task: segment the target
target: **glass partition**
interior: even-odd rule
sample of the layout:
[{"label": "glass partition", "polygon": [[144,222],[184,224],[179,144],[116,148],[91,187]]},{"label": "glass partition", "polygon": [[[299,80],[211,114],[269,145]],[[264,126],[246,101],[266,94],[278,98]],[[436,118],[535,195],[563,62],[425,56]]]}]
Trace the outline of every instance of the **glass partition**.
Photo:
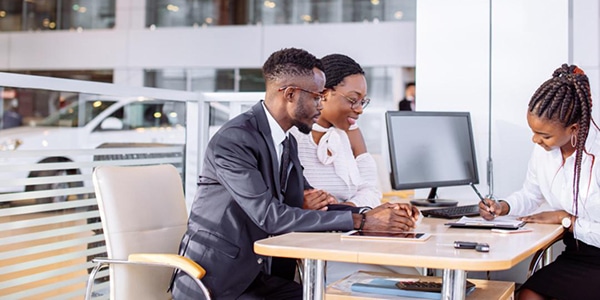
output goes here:
[{"label": "glass partition", "polygon": [[[184,180],[189,176],[195,178],[197,173],[195,167],[193,155],[197,154],[199,134],[188,135],[187,126],[199,127],[192,122],[202,122],[199,117],[200,95],[169,90],[123,87],[109,84],[6,73],[0,73],[1,116],[0,143],[0,256],[4,257],[0,270],[3,283],[0,287],[0,296],[12,299],[71,299],[83,295],[88,272],[92,266],[91,258],[107,255],[91,175],[96,166],[107,165],[129,166],[133,165],[172,164],[178,169],[193,198],[195,184]],[[104,270],[97,277],[95,294],[106,298],[108,294],[108,271]],[[15,125],[10,114],[18,115],[23,122]]]}]

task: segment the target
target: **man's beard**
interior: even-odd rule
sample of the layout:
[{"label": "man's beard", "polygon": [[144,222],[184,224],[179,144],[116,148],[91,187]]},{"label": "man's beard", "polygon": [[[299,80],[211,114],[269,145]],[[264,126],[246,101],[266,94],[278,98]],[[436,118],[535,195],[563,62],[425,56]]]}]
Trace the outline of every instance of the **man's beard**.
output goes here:
[{"label": "man's beard", "polygon": [[293,125],[297,127],[300,132],[304,134],[308,134],[311,132],[312,128],[306,124],[297,120],[294,120]]},{"label": "man's beard", "polygon": [[305,134],[309,134],[311,132],[312,128],[312,124],[309,125],[300,121],[302,119],[310,119],[307,112],[306,111],[303,106],[299,105],[298,105],[295,110],[295,117],[292,123],[293,125],[297,127],[299,131]]}]

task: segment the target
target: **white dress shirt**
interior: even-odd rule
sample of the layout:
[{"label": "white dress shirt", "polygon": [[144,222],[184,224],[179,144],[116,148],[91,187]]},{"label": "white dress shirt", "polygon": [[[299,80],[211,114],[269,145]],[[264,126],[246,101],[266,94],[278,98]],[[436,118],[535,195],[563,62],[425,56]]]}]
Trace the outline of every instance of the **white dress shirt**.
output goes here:
[{"label": "white dress shirt", "polygon": [[[575,153],[568,157],[563,165],[563,159],[560,149],[547,151],[540,147],[536,146],[530,159],[525,182],[520,190],[510,195],[506,200],[510,206],[510,215],[522,216],[531,214],[543,203],[548,203],[552,210],[564,210],[572,215],[576,215],[573,199],[573,184],[575,160]],[[577,216],[574,226],[574,237],[588,244],[600,248],[600,166],[600,136],[592,123],[586,143],[586,149],[589,154],[583,153],[581,167]],[[596,162],[591,155],[596,157]]]}]

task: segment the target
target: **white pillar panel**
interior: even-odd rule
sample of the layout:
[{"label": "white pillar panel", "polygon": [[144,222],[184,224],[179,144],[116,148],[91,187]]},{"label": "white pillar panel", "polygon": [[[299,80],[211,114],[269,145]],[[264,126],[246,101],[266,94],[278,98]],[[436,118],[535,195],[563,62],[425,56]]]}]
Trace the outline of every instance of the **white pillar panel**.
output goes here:
[{"label": "white pillar panel", "polygon": [[137,87],[144,87],[144,70],[140,68],[117,68],[113,70],[113,83],[117,84],[130,86]]},{"label": "white pillar panel", "polygon": [[572,62],[582,68],[586,73],[590,80],[590,85],[595,109],[592,111],[594,120],[600,120],[600,110],[598,110],[600,90],[600,79],[598,75],[600,71],[600,2],[587,0],[572,0],[572,16],[571,20],[572,24]]},{"label": "white pillar panel", "polygon": [[0,35],[0,70],[5,70],[9,69],[10,50],[10,44],[11,36],[10,34],[6,34],[4,35]]},{"label": "white pillar panel", "polygon": [[115,23],[116,29],[122,30],[135,29],[140,29],[145,28],[146,8],[146,0],[116,0],[116,8]]},{"label": "white pillar panel", "polygon": [[531,132],[526,122],[526,112],[528,103],[535,90],[546,80],[550,78],[554,70],[562,64],[568,62],[569,53],[569,13],[568,0],[502,0],[492,2],[492,104],[492,155],[494,162],[494,194],[498,197],[504,197],[521,187],[525,176],[528,161],[533,145],[530,139]]},{"label": "white pillar panel", "polygon": [[[471,0],[450,1],[444,0],[418,0],[417,4],[416,49],[416,81],[417,99],[416,106],[418,111],[470,111],[472,120],[480,183],[485,184],[486,180],[485,163],[487,158],[488,140],[488,125],[489,21],[489,1]],[[440,188],[437,193],[442,197],[457,197],[474,201],[478,200],[469,186],[454,188]],[[427,190],[417,190],[419,196]]]}]

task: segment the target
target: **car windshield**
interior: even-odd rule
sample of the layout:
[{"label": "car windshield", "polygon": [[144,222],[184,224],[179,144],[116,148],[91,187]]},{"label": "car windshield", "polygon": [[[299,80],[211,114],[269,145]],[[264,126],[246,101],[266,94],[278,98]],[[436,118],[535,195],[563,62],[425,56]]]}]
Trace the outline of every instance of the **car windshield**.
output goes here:
[{"label": "car windshield", "polygon": [[86,101],[84,107],[80,107],[79,102],[74,102],[52,114],[40,122],[40,126],[67,127],[83,127],[106,109],[115,103],[117,101],[96,100],[94,101]]}]

